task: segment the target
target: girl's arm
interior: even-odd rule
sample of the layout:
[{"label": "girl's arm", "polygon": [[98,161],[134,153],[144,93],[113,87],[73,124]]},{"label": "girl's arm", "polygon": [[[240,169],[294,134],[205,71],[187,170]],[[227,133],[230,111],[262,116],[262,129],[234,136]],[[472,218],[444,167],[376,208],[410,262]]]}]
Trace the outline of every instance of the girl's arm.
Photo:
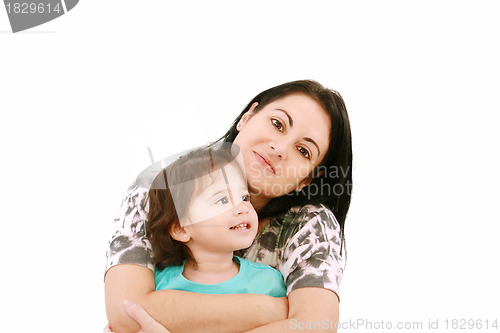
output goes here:
[{"label": "girl's arm", "polygon": [[123,300],[128,299],[140,305],[156,320],[172,332],[227,332],[244,331],[279,320],[286,319],[288,312],[288,302],[286,298],[275,298],[264,295],[245,294],[233,295],[219,295],[197,294],[183,291],[169,290],[154,291],[154,276],[151,270],[143,266],[122,264],[111,267],[105,276],[105,288],[106,310],[111,329],[116,333],[127,332],[138,332],[140,329],[137,323],[126,314],[123,309]]}]

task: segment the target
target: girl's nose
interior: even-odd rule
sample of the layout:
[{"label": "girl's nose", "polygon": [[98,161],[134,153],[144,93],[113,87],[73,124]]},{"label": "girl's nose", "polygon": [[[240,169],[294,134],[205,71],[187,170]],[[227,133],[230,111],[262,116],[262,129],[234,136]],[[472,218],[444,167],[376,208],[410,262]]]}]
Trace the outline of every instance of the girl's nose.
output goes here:
[{"label": "girl's nose", "polygon": [[241,201],[235,208],[235,216],[244,215],[248,214],[249,212],[249,210],[247,206],[244,201]]}]

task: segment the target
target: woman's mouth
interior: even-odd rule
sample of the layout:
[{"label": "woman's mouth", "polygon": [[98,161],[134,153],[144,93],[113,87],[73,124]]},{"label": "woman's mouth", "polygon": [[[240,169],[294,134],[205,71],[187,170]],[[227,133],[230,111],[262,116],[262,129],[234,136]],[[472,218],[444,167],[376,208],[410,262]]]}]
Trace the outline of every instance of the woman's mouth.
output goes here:
[{"label": "woman's mouth", "polygon": [[254,152],[255,155],[258,162],[266,169],[274,174],[276,173],[274,167],[273,167],[271,162],[265,157],[256,152]]}]

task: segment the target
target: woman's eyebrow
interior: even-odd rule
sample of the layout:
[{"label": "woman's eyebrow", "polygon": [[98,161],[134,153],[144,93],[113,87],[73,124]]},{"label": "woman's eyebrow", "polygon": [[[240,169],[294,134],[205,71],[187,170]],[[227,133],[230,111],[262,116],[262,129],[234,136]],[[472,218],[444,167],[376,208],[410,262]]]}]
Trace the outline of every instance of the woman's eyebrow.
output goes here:
[{"label": "woman's eyebrow", "polygon": [[280,111],[284,113],[285,113],[288,118],[290,126],[291,127],[293,127],[293,120],[289,113],[286,111],[282,109],[278,108],[275,109],[279,111]]},{"label": "woman's eyebrow", "polygon": [[318,145],[312,138],[306,137],[305,136],[304,140],[310,142],[317,148],[318,152],[318,156],[320,156],[320,150]]},{"label": "woman's eyebrow", "polygon": [[[318,157],[321,153],[320,152],[319,145],[313,139],[308,137],[304,137],[304,140],[308,142],[310,142],[315,146],[318,151]],[[289,113],[285,110],[278,108],[275,109],[282,112],[287,116],[289,121],[290,127],[293,127],[293,120]]]}]

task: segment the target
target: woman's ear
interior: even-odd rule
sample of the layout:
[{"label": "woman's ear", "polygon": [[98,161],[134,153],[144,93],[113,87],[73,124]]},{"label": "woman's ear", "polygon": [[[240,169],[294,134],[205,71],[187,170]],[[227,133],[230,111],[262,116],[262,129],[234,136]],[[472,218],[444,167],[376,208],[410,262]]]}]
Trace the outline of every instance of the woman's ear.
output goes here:
[{"label": "woman's ear", "polygon": [[300,191],[311,183],[313,179],[312,177],[307,177],[298,184],[295,190],[296,192],[300,192]]},{"label": "woman's ear", "polygon": [[172,238],[180,242],[184,242],[184,243],[189,241],[191,237],[190,236],[189,229],[184,227],[180,226],[179,220],[176,220],[172,225],[169,232]]},{"label": "woman's ear", "polygon": [[311,183],[313,179],[319,177],[323,174],[323,170],[319,170],[321,171],[315,176],[308,176],[297,185],[296,192],[300,192],[300,191]]},{"label": "woman's ear", "polygon": [[254,115],[254,112],[256,108],[259,104],[258,102],[254,102],[251,106],[249,110],[243,114],[236,127],[237,130],[240,131],[242,131],[241,130],[249,119]]}]

